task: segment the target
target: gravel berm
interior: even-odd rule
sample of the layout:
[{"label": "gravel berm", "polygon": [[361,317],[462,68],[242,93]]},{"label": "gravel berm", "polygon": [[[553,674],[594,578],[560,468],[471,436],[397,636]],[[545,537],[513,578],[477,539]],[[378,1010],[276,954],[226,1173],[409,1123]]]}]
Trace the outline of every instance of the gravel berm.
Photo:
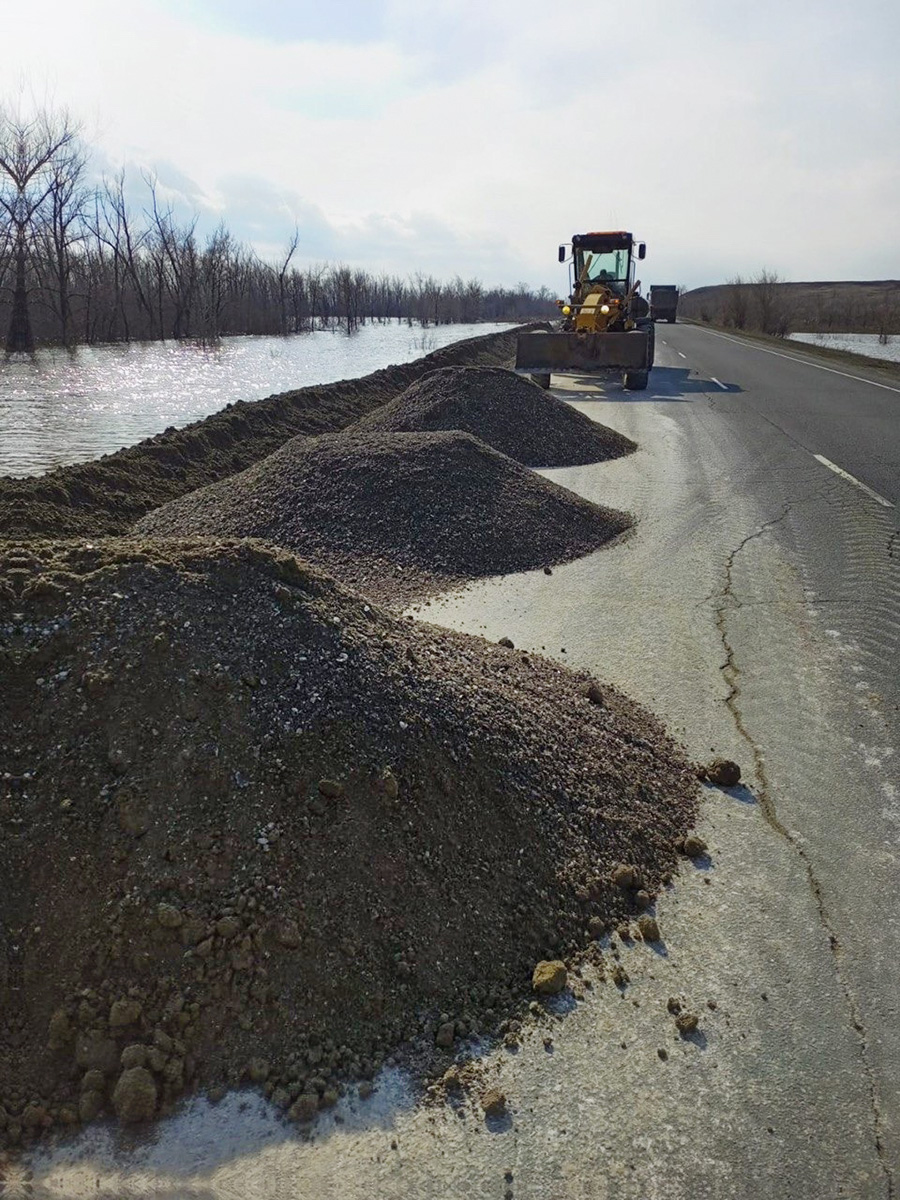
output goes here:
[{"label": "gravel berm", "polygon": [[285,553],[251,542],[216,547],[109,541],[9,548],[0,555],[0,649],[6,686],[0,694],[0,930],[0,1143],[19,1145],[50,1127],[112,1114],[131,1122],[168,1112],[186,1090],[254,1084],[298,1122],[333,1103],[350,1080],[368,1080],[396,1045],[409,1041],[448,1056],[464,1034],[487,1032],[528,1000],[537,961],[566,958],[662,888],[696,812],[698,786],[691,768],[654,718],[610,687],[588,698],[589,679],[545,660],[386,613]]},{"label": "gravel berm", "polygon": [[600,507],[547,480],[460,431],[425,433],[347,433],[296,439],[245,472],[185,496],[144,517],[135,527],[136,534],[158,537],[254,537],[288,548],[373,598],[402,604],[480,577],[546,567],[591,552],[625,531],[631,524],[629,515]]},{"label": "gravel berm", "polygon": [[411,363],[390,366],[363,377],[302,388],[257,401],[232,403],[213,415],[179,429],[171,428],[156,436],[99,459],[60,468],[40,477],[0,478],[0,538],[16,540],[37,537],[105,536],[122,533],[146,512],[188,492],[247,468],[299,434],[314,435],[344,428],[405,390],[415,379],[436,368],[459,363],[504,363],[515,353],[517,329],[464,340],[431,353]]},{"label": "gravel berm", "polygon": [[636,444],[623,435],[600,424],[511,370],[501,368],[460,366],[437,369],[411,385],[404,393],[360,420],[353,428],[362,431],[418,432],[456,429],[466,431],[486,444],[527,466],[549,468],[582,465],[620,457],[636,450]]}]

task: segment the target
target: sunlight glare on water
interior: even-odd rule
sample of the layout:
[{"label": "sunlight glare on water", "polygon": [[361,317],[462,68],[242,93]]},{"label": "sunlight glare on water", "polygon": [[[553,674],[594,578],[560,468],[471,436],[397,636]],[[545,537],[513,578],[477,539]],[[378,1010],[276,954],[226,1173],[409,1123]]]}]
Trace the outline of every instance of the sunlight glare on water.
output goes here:
[{"label": "sunlight glare on water", "polygon": [[113,452],[174,426],[184,426],[239,400],[254,400],[301,387],[361,376],[388,365],[407,362],[464,338],[485,335],[509,327],[505,324],[449,325],[425,328],[393,322],[367,325],[351,336],[331,330],[285,337],[245,336],[222,339],[218,344],[159,342],[39,350],[33,359],[18,355],[0,362],[0,475],[32,475]]}]

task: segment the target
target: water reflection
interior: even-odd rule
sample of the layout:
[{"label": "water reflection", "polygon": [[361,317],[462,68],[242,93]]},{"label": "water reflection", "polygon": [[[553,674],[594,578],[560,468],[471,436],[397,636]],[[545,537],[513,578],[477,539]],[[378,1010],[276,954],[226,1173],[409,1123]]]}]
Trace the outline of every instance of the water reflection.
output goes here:
[{"label": "water reflection", "polygon": [[426,330],[394,322],[365,326],[353,335],[326,331],[287,337],[247,336],[222,339],[218,344],[163,342],[41,350],[32,358],[17,355],[0,362],[0,475],[42,474],[52,468],[105,455],[173,426],[181,426],[215,412],[231,402],[257,399],[303,386],[359,376],[391,364],[406,362],[463,338],[486,334],[507,327],[499,324],[437,326]]}]

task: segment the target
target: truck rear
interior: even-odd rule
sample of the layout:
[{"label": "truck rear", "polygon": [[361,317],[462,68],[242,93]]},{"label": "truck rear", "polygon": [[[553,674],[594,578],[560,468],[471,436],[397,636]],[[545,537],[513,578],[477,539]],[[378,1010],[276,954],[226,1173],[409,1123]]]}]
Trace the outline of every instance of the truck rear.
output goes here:
[{"label": "truck rear", "polygon": [[665,321],[669,323],[675,323],[676,319],[678,300],[678,287],[674,285],[652,285],[649,294],[650,310],[651,318],[655,321]]}]

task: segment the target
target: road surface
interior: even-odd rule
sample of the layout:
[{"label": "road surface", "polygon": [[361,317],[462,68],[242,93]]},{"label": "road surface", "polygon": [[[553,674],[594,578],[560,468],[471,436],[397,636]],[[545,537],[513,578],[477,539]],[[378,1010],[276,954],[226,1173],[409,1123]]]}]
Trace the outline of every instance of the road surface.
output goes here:
[{"label": "road surface", "polygon": [[[401,1077],[389,1072],[368,1104],[347,1103],[306,1142],[279,1124],[256,1098],[231,1097],[215,1110],[195,1101],[138,1154],[121,1154],[107,1134],[92,1132],[71,1151],[36,1165],[35,1196],[322,1197],[618,1197],[644,1200],[886,1198],[900,1196],[900,672],[900,393],[865,380],[866,371],[827,370],[688,326],[659,327],[658,363],[645,394],[555,376],[557,395],[639,442],[639,453],[618,462],[544,473],[586,496],[636,513],[637,531],[624,543],[553,571],[491,580],[434,602],[419,613],[425,619],[528,647],[612,681],[659,713],[699,760],[721,753],[742,763],[747,787],[705,793],[700,830],[710,846],[710,863],[687,867],[657,907],[666,949],[660,955],[642,944],[622,953],[632,982],[624,991],[600,982],[560,1020],[550,1053],[539,1035],[527,1037],[520,1051],[492,1050],[485,1063],[509,1098],[512,1120],[489,1130],[476,1108],[425,1110],[411,1105]],[[699,1036],[679,1039],[665,1006],[669,996],[681,996],[702,1015]]]}]

